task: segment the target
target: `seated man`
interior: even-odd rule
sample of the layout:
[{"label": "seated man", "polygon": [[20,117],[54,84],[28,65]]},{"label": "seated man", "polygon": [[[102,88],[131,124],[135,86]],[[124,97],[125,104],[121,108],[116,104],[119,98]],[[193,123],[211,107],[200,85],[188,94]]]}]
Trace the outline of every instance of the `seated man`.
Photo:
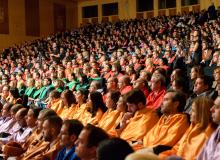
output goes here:
[{"label": "seated man", "polygon": [[4,104],[3,105],[7,103],[7,99],[9,95],[9,90],[10,86],[6,85],[4,85],[1,92],[0,97],[0,103]]},{"label": "seated man", "polygon": [[147,108],[146,105],[146,99],[143,92],[138,89],[136,89],[131,91],[127,94],[126,101],[128,108],[128,112],[125,113],[120,123],[116,128],[116,131],[120,137],[121,138],[130,142],[135,142],[143,139],[144,135],[146,135],[149,130],[157,123],[158,119],[159,119],[155,110]]},{"label": "seated man", "polygon": [[[10,110],[10,120],[9,120],[0,126],[0,136],[1,138],[5,138],[9,136],[14,134],[15,132],[19,131],[21,127],[17,121],[16,123],[16,119],[15,116],[18,111],[22,108],[24,107],[20,104],[16,104],[15,106],[14,104]],[[4,108],[3,106],[3,111],[4,113],[7,109],[8,106],[9,107],[10,107],[10,103],[9,106],[6,104],[6,106],[5,106],[6,108]]]},{"label": "seated man", "polygon": [[43,128],[42,133],[43,131],[43,137],[44,141],[39,142],[39,143],[28,148],[28,150],[17,159],[19,159],[23,160],[36,159],[47,159],[54,160],[57,155],[58,152],[61,148],[59,142],[59,138],[60,131],[62,124],[62,120],[60,117],[56,116],[51,116],[46,118],[43,123]]},{"label": "seated man", "polygon": [[93,160],[97,159],[97,150],[98,146],[103,140],[108,139],[108,136],[106,132],[100,128],[96,127],[92,125],[88,124],[88,125],[84,127],[84,128],[81,132],[78,139],[75,144],[76,145],[76,149],[75,152],[77,156],[78,157],[83,160]]},{"label": "seated man", "polygon": [[3,108],[1,114],[2,114],[0,122],[0,132],[3,132],[4,130],[4,128],[8,127],[10,128],[13,124],[14,123],[14,119],[11,117],[10,112],[10,111],[13,105],[12,103],[5,103],[3,106]]},{"label": "seated man", "polygon": [[192,109],[191,106],[194,98],[204,96],[208,97],[212,99],[215,99],[217,95],[217,92],[216,92],[211,89],[212,85],[212,80],[207,76],[201,76],[197,78],[196,79],[196,80],[194,84],[193,93],[187,100],[186,103],[184,110],[184,112],[188,113],[189,115]]},{"label": "seated man", "polygon": [[74,145],[76,141],[77,140],[80,133],[83,128],[83,126],[81,122],[77,120],[65,120],[63,123],[61,130],[61,146],[63,146],[62,150],[59,152],[57,158],[56,156],[56,160],[70,160],[68,159],[75,160],[79,160],[75,153],[75,145]]},{"label": "seated man", "polygon": [[143,140],[143,143],[144,147],[147,147],[152,149],[150,150],[157,154],[164,150],[166,150],[172,148],[180,139],[186,131],[189,126],[188,122],[187,115],[186,115],[182,113],[185,103],[185,96],[182,94],[172,90],[168,90],[164,97],[164,99],[161,107],[161,111],[163,114],[162,116],[157,123],[145,136]]},{"label": "seated man", "polygon": [[119,138],[111,138],[113,139],[108,139],[103,141],[99,144],[97,153],[98,157],[98,160],[124,160],[128,154],[132,153],[133,151],[132,147],[126,141]]},{"label": "seated man", "polygon": [[[23,108],[19,109],[15,116],[16,122],[12,129],[15,128],[11,133],[10,131],[10,135],[4,138],[0,138],[0,141],[4,144],[5,144],[10,141],[21,142],[23,142],[27,136],[29,136],[31,134],[32,130],[29,126],[27,126],[26,120],[25,118],[27,114],[28,110],[26,108]],[[31,123],[30,125],[32,125]]]},{"label": "seated man", "polygon": [[164,76],[160,74],[156,74],[154,73],[151,78],[150,85],[150,87],[152,91],[150,93],[147,98],[147,104],[146,104],[148,108],[157,109],[159,108],[162,103],[163,99],[164,96],[166,91],[165,82],[165,78]]}]

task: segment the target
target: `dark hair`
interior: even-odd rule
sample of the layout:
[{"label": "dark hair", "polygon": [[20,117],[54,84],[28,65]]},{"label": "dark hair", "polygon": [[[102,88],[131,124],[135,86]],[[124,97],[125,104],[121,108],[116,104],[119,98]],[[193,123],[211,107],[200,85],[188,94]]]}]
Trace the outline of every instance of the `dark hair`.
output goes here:
[{"label": "dark hair", "polygon": [[9,92],[10,92],[13,97],[13,98],[18,99],[16,98],[20,98],[19,91],[17,88],[13,87],[11,88],[10,88]]},{"label": "dark hair", "polygon": [[180,77],[182,78],[178,78],[174,80],[176,84],[174,84],[178,87],[182,87],[182,91],[185,93],[188,93],[188,89],[187,86],[188,82],[186,78]]},{"label": "dark hair", "polygon": [[158,73],[165,77],[167,76],[167,71],[163,68],[157,68],[156,71],[160,72]]},{"label": "dark hair", "polygon": [[137,105],[140,103],[143,103],[145,106],[146,102],[146,98],[143,92],[139,89],[135,89],[131,90],[131,91],[127,93],[126,98],[126,102]]},{"label": "dark hair", "polygon": [[177,111],[181,113],[182,112],[184,111],[184,108],[186,104],[186,96],[182,93],[178,91],[174,91],[173,89],[169,89],[166,93],[174,93],[174,95],[172,99],[172,101],[178,101],[179,103],[179,107],[178,105]]},{"label": "dark hair", "polygon": [[78,137],[84,126],[83,125],[79,120],[71,119],[73,120],[65,120],[63,123],[64,126],[65,124],[68,128],[68,131],[69,135],[76,135]]},{"label": "dark hair", "polygon": [[102,95],[100,92],[94,91],[96,92],[91,92],[90,94],[90,98],[92,102],[92,108],[91,110],[92,116],[93,118],[96,114],[99,108],[103,111],[101,112],[105,112],[107,109],[103,100]]},{"label": "dark hair", "polygon": [[98,160],[124,160],[128,154],[134,152],[132,148],[128,143],[128,142],[122,139],[118,138],[113,138],[111,139],[107,139],[103,141],[99,144],[97,152],[98,156]]},{"label": "dark hair", "polygon": [[84,97],[84,101],[83,102],[85,103],[87,101],[89,92],[87,89],[81,88],[78,90]]},{"label": "dark hair", "polygon": [[118,91],[111,91],[109,92],[112,102],[113,100],[113,108],[116,109],[118,100],[119,100],[121,93]]},{"label": "dark hair", "polygon": [[27,115],[28,111],[28,109],[26,108],[21,108],[17,111],[19,112],[20,110],[20,117],[24,117],[23,118]]},{"label": "dark hair", "polygon": [[34,105],[30,105],[30,108],[28,108],[32,110],[34,114],[34,118],[37,118],[39,114],[42,109]]},{"label": "dark hair", "polygon": [[64,97],[66,98],[69,108],[72,104],[76,104],[76,101],[75,96],[72,91],[68,90],[65,90],[65,92],[64,90],[62,94],[64,94]]},{"label": "dark hair", "polygon": [[177,78],[181,78],[185,77],[185,72],[181,69],[177,68],[177,69],[172,70],[175,71],[177,76]]},{"label": "dark hair", "polygon": [[54,116],[58,114],[53,110],[48,108],[41,110],[39,114],[43,114],[43,119],[45,119],[50,116]]},{"label": "dark hair", "polygon": [[11,107],[11,111],[15,113],[20,109],[23,108],[23,105],[19,104],[16,104]]},{"label": "dark hair", "polygon": [[87,147],[91,147],[95,146],[97,147],[101,141],[102,141],[109,138],[108,134],[102,129],[93,125],[89,124],[87,124],[84,128],[85,131],[86,129],[89,133],[89,134],[87,138]]},{"label": "dark hair", "polygon": [[59,133],[62,126],[62,120],[59,116],[55,115],[51,116],[50,116],[45,119],[44,120],[49,122],[49,126],[55,128],[57,133]]},{"label": "dark hair", "polygon": [[120,74],[121,70],[121,66],[120,63],[116,62],[115,61],[112,65],[112,68],[114,66],[118,73],[119,72]]},{"label": "dark hair", "polygon": [[61,94],[61,93],[56,90],[54,90],[50,92],[50,94],[53,98],[57,99],[60,98]]},{"label": "dark hair", "polygon": [[52,83],[52,82],[51,78],[44,78],[47,79],[49,81],[49,85],[53,84]]},{"label": "dark hair", "polygon": [[[82,82],[83,86],[84,84],[88,84],[89,82],[89,81],[86,75],[82,74],[79,76],[82,78]],[[80,81],[80,83],[81,83],[81,82]]]},{"label": "dark hair", "polygon": [[213,78],[212,77],[203,75],[203,76],[196,77],[202,79],[205,86],[206,85],[207,85],[209,90],[210,89],[211,89],[213,82]]},{"label": "dark hair", "polygon": [[2,106],[4,107],[5,106],[8,112],[9,111],[10,111],[13,105],[12,103],[8,102]]}]

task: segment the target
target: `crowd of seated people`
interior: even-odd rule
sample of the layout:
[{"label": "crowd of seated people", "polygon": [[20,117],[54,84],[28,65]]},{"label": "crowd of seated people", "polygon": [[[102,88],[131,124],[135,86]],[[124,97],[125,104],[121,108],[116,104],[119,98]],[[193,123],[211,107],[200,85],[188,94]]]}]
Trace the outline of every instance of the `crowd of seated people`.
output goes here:
[{"label": "crowd of seated people", "polygon": [[0,148],[3,158],[27,160],[31,159],[70,160],[122,160],[131,153],[126,159],[134,160],[138,157],[154,157],[154,159],[181,159],[217,160],[220,156],[218,151],[220,144],[218,139],[220,119],[220,16],[212,17],[205,10],[198,13],[192,13],[168,17],[158,17],[140,20],[126,20],[113,23],[106,23],[84,26],[74,30],[55,34],[43,39],[37,40],[3,50],[0,59],[0,100],[1,104],[0,129]]}]

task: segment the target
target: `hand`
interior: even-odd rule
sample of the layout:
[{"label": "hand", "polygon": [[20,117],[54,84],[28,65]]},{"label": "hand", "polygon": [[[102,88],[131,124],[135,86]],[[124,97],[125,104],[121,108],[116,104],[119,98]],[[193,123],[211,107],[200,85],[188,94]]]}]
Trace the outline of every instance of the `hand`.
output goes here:
[{"label": "hand", "polygon": [[129,119],[133,117],[134,114],[129,112],[126,112],[122,118],[121,122],[121,126],[123,126],[127,124]]}]

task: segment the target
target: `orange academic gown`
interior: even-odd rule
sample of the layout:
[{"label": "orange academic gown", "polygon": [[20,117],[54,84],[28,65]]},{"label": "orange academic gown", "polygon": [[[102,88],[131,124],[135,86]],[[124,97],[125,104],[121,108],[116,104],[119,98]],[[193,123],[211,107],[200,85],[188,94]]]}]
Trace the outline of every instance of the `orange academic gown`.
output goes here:
[{"label": "orange academic gown", "polygon": [[117,119],[120,114],[120,111],[116,110],[114,110],[108,109],[103,115],[101,120],[99,121],[98,126],[107,132],[113,127]]},{"label": "orange academic gown", "polygon": [[118,126],[122,118],[125,113],[123,112],[118,111],[120,112],[120,113],[117,118],[113,126],[107,131],[108,133],[111,137],[117,137],[116,127]]},{"label": "orange academic gown", "polygon": [[[63,100],[59,99],[57,100],[56,100],[52,102],[51,103],[51,107],[50,108],[56,112],[58,114],[60,107],[60,106],[62,102],[62,101]],[[61,111],[60,110],[60,112],[61,112]],[[60,114],[60,113],[59,112],[59,114]]]},{"label": "orange academic gown", "polygon": [[68,119],[72,118],[75,113],[77,108],[76,109],[76,104],[72,104],[70,107],[64,106],[62,110],[62,111],[59,116],[63,119]]},{"label": "orange academic gown", "polygon": [[74,115],[73,114],[72,119],[76,119],[81,120],[82,117],[83,119],[83,115],[87,108],[87,106],[86,103],[82,104],[80,107],[78,103],[76,106],[76,111]]},{"label": "orange academic gown", "polygon": [[191,124],[187,131],[186,132],[177,144],[170,150],[163,152],[159,155],[161,159],[165,159],[167,156],[172,155],[176,155],[181,157],[187,160],[194,160],[200,152],[204,145],[211,135],[213,133],[214,129],[210,123],[208,126],[205,130],[201,131],[200,127],[199,129],[199,124]]},{"label": "orange academic gown", "polygon": [[157,122],[159,118],[158,118],[157,114],[154,110],[147,108],[143,108],[143,109],[136,111],[135,115],[129,120],[127,126],[123,130],[120,135],[120,138],[131,142],[132,141],[139,141],[143,139],[144,135],[146,135],[150,130]]},{"label": "orange academic gown", "polygon": [[95,125],[97,125],[100,120],[101,120],[103,113],[100,108],[99,110],[98,108],[98,110],[95,116],[93,118],[92,115],[89,111],[85,111],[85,113],[84,113],[82,118],[80,119],[83,124],[85,125],[89,123]]},{"label": "orange academic gown", "polygon": [[20,155],[22,156],[16,159],[20,160],[37,160],[38,158],[37,156],[40,154],[46,152],[49,147],[50,143],[45,141],[40,141],[40,142],[33,146],[30,146],[26,152],[22,155]]},{"label": "orange academic gown", "polygon": [[50,146],[43,152],[35,156],[34,159],[41,160],[54,160],[57,156],[58,153],[61,149],[62,148],[60,144],[60,139],[58,138],[53,142],[52,146],[50,142]]},{"label": "orange academic gown", "polygon": [[189,126],[187,118],[188,117],[184,114],[175,114],[167,116],[163,115],[157,123],[146,135],[143,140],[144,147],[153,147],[159,145],[173,146],[179,141],[182,136],[186,131]]}]

